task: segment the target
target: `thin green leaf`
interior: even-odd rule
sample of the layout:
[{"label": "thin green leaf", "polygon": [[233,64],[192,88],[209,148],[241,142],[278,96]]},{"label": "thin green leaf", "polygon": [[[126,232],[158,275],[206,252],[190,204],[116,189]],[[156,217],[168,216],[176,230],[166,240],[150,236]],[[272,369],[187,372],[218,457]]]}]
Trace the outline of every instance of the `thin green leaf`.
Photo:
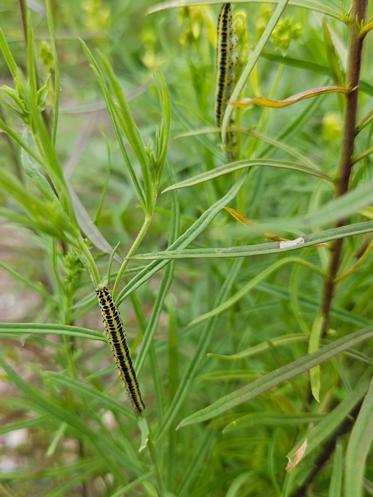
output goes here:
[{"label": "thin green leaf", "polygon": [[148,472],[130,483],[122,487],[117,491],[109,496],[112,497],[122,497],[127,494],[131,491],[135,489],[139,484],[149,479],[153,475],[152,472]]},{"label": "thin green leaf", "polygon": [[342,442],[338,442],[334,451],[333,466],[329,489],[329,497],[342,497],[342,490],[343,468],[343,447],[341,443]]},{"label": "thin green leaf", "polygon": [[352,430],[349,440],[346,453],[345,472],[345,497],[363,497],[364,489],[364,475],[366,462],[373,439],[373,381],[371,381],[370,387],[365,397],[359,413]]},{"label": "thin green leaf", "polygon": [[345,350],[373,337],[373,328],[371,327],[341,338],[322,348],[317,352],[305,356],[270,373],[248,385],[241,388],[219,399],[209,406],[194,413],[181,421],[179,427],[182,427],[212,419],[233,408],[252,399],[265,392],[281,384],[294,378],[307,371],[313,367],[322,363],[337,355]]},{"label": "thin green leaf", "polygon": [[122,134],[122,131],[125,136],[125,132],[122,128],[117,116],[116,106],[112,95],[107,86],[104,73],[86,44],[81,40],[82,47],[96,76],[104,97],[107,110],[111,119],[112,123],[119,145],[121,153],[129,174],[139,200],[144,208],[146,207],[145,195],[142,187],[137,177],[134,167],[133,167],[125,146]]},{"label": "thin green leaf", "polygon": [[[147,13],[152,14],[165,10],[174,8],[178,8],[186,6],[203,5],[210,5],[221,4],[221,0],[172,0],[166,2],[158,3],[150,8]],[[334,9],[324,4],[310,0],[311,1],[303,0],[290,0],[288,5],[291,5],[307,9],[333,17],[339,20],[345,20],[342,12]],[[231,4],[239,4],[262,3],[262,0],[232,0]],[[274,4],[278,4],[280,0],[267,0],[266,3]]]},{"label": "thin green leaf", "polygon": [[[371,325],[370,321],[356,314],[333,305],[331,311],[331,315],[341,323],[348,323],[360,327],[366,327]],[[268,283],[261,283],[258,287],[259,290],[269,295],[273,296],[286,302],[289,302],[290,298],[290,293],[286,290],[276,285]],[[313,312],[319,310],[320,302],[316,299],[309,298],[303,295],[300,299],[301,305]]]},{"label": "thin green leaf", "polygon": [[45,415],[44,416],[40,416],[36,418],[17,421],[8,424],[4,424],[0,426],[0,434],[2,435],[11,432],[23,429],[33,428],[41,426],[44,427],[46,422],[47,423],[51,416]]},{"label": "thin green leaf", "polygon": [[41,158],[33,151],[21,137],[22,135],[18,132],[12,129],[11,127],[6,124],[4,120],[0,119],[0,128],[25,151],[31,157],[40,165],[43,166],[43,162]]},{"label": "thin green leaf", "polygon": [[258,274],[242,287],[231,297],[223,302],[218,306],[194,319],[187,326],[194,326],[223,312],[232,306],[242,298],[250,291],[274,272],[288,264],[302,264],[314,271],[319,272],[319,268],[302,259],[294,257],[290,257],[277,261]]},{"label": "thin green leaf", "polygon": [[332,182],[332,179],[327,175],[318,170],[309,167],[299,163],[272,159],[254,159],[252,160],[245,160],[229,163],[187,179],[170,186],[163,190],[162,194],[177,189],[185,188],[197,185],[225,175],[238,171],[258,166],[262,167],[266,167],[266,166],[275,168],[292,170],[320,178],[327,181]]},{"label": "thin green leaf", "polygon": [[166,82],[162,74],[158,73],[158,83],[157,88],[162,111],[162,120],[159,133],[157,137],[157,150],[156,155],[157,169],[158,180],[166,162],[170,134],[171,118],[171,109],[170,98]]},{"label": "thin green leaf", "polygon": [[92,340],[105,341],[104,336],[96,331],[79,327],[56,324],[22,323],[0,323],[0,336],[14,338],[21,335],[44,335],[67,336],[72,336],[72,337],[88,339]]},{"label": "thin green leaf", "polygon": [[[235,354],[227,355],[211,353],[206,354],[208,358],[226,361],[232,361],[241,360],[269,350],[271,350],[277,347],[294,343],[305,343],[309,340],[308,335],[302,333],[298,334],[285,335],[273,338],[254,346],[248,348]],[[350,349],[346,354],[362,361],[369,365],[373,365],[373,359],[366,355]],[[354,322],[354,324],[369,324],[369,322],[362,320],[358,322],[353,318],[348,322]],[[331,313],[333,317],[337,316],[341,317],[340,312],[333,309]],[[318,307],[315,302],[315,309]],[[349,314],[348,318],[352,318]]]},{"label": "thin green leaf", "polygon": [[55,22],[54,24],[53,10],[51,0],[46,1],[47,14],[48,28],[50,39],[53,57],[53,63],[54,93],[53,112],[52,137],[52,142],[55,146],[57,135],[59,118],[60,104],[60,73],[58,55],[56,43]]},{"label": "thin green leaf", "polygon": [[[309,341],[308,352],[310,354],[319,350],[320,344],[322,325],[323,327],[323,320],[322,316],[317,316],[312,327],[310,336]],[[321,377],[321,373],[320,366],[315,366],[317,367],[311,369],[309,373],[310,377],[311,392],[316,401],[319,402],[320,392]]]},{"label": "thin green leaf", "polygon": [[[216,325],[217,317],[215,316],[208,320],[201,332],[196,351],[185,374],[182,379],[167,411],[165,415],[163,423],[159,430],[156,438],[159,439],[164,436],[177,415],[191,387],[193,381],[200,367],[202,361],[211,342],[214,330]],[[224,282],[216,299],[215,303],[218,305],[226,299],[238,275],[242,265],[242,259],[236,259]]]},{"label": "thin green leaf", "polygon": [[61,422],[50,443],[46,452],[47,457],[49,457],[53,456],[58,446],[65,435],[66,430],[68,426],[66,422]]},{"label": "thin green leaf", "polygon": [[10,74],[11,74],[14,81],[17,80],[17,75],[18,77],[19,70],[11,51],[9,46],[6,40],[5,35],[2,29],[0,29],[0,49],[3,55],[5,61],[8,67]]},{"label": "thin green leaf", "polygon": [[[47,372],[43,374],[49,381],[55,384],[63,386],[68,389],[80,393],[84,398],[96,400],[100,402],[101,406],[123,415],[132,419],[136,419],[131,409],[126,407],[125,402],[120,402],[92,387],[92,386],[85,384],[81,381],[76,380],[61,373]],[[114,365],[113,370],[114,372]]]},{"label": "thin green leaf", "polygon": [[34,283],[22,274],[16,271],[12,268],[0,260],[0,268],[6,271],[13,277],[22,283],[22,284],[36,292],[42,297],[52,303],[53,299],[49,293],[44,288],[40,283]]},{"label": "thin green leaf", "polygon": [[[140,372],[144,364],[146,356],[159,323],[160,318],[164,303],[173,280],[174,272],[174,263],[171,263],[166,269],[165,273],[160,286],[150,319],[149,320],[141,343],[141,347],[135,361],[135,370]],[[173,196],[172,215],[171,231],[169,237],[171,243],[174,243],[178,236],[179,224],[179,216],[180,216],[178,204],[175,196]]]},{"label": "thin green leaf", "polygon": [[252,346],[242,351],[235,354],[227,355],[218,354],[210,353],[206,356],[213,359],[228,361],[232,361],[241,360],[255,355],[265,351],[270,350],[276,347],[293,343],[306,342],[308,338],[305,334],[301,333],[299,334],[295,334],[285,335],[273,338],[254,346]]},{"label": "thin green leaf", "polygon": [[249,481],[252,476],[253,476],[253,472],[249,472],[243,473],[239,475],[234,479],[230,485],[225,497],[234,497],[242,495],[241,492],[241,487],[249,485]]},{"label": "thin green leaf", "polygon": [[127,100],[121,87],[107,58],[100,52],[100,60],[105,70],[105,74],[110,84],[112,90],[117,100],[119,107],[114,106],[114,110],[121,125],[127,139],[141,167],[144,185],[145,195],[147,202],[147,207],[150,208],[152,204],[153,196],[151,165],[146,149],[139,130],[136,124]]},{"label": "thin green leaf", "polygon": [[[338,228],[329,229],[318,233],[314,233],[301,237],[304,241],[297,243],[280,246],[280,242],[268,242],[268,243],[237,246],[225,248],[205,248],[178,250],[170,250],[172,247],[165,251],[134,255],[131,259],[142,260],[163,260],[182,259],[205,258],[226,258],[247,257],[287,252],[317,245],[334,240],[369,233],[373,231],[373,221],[369,221],[361,223],[356,223]],[[265,223],[252,226],[254,232],[262,232],[276,227],[275,223]],[[293,229],[302,225],[294,220]],[[311,219],[317,219],[316,215]]]},{"label": "thin green leaf", "polygon": [[267,426],[291,426],[312,423],[320,420],[324,416],[320,414],[300,413],[294,414],[280,413],[252,412],[240,417],[231,422],[224,428],[223,433],[227,433],[233,431],[244,428]]},{"label": "thin green leaf", "polygon": [[[239,133],[246,134],[271,145],[271,147],[267,148],[266,152],[272,148],[277,148],[296,158],[304,164],[313,170],[319,171],[319,168],[317,164],[293,147],[283,142],[268,136],[253,129],[249,128],[236,127],[232,126],[232,131]],[[201,135],[216,134],[220,132],[220,128],[212,127],[210,128],[204,128],[197,130],[190,131],[182,133],[176,136],[176,139],[200,136]],[[263,157],[262,153],[258,159]]]},{"label": "thin green leaf", "polygon": [[[173,249],[179,248],[182,249],[188,246],[193,241],[203,232],[218,213],[235,197],[242,186],[246,178],[245,173],[231,188],[225,195],[211,206],[169,247]],[[149,264],[134,277],[118,295],[117,300],[118,305],[131,293],[151,278],[152,276],[166,265],[169,261],[163,261],[159,262],[153,262]]]}]

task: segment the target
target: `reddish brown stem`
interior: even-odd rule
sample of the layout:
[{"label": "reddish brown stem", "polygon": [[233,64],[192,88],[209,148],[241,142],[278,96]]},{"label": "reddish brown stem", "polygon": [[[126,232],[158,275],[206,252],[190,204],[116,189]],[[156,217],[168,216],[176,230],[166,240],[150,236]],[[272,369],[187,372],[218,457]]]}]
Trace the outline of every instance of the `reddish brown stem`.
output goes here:
[{"label": "reddish brown stem", "polygon": [[23,34],[24,38],[25,45],[27,42],[27,8],[25,0],[19,0],[19,6],[21,17]]},{"label": "reddish brown stem", "polygon": [[[353,163],[354,141],[355,143],[358,102],[358,91],[360,76],[363,44],[364,40],[360,35],[360,28],[365,18],[368,0],[355,0],[351,14],[351,29],[347,71],[346,78],[346,86],[352,90],[346,96],[346,108],[344,122],[343,141],[340,162],[336,196],[339,197],[348,192]],[[340,265],[342,255],[343,239],[335,241],[332,247],[332,253],[325,283],[321,307],[321,312],[323,319],[323,323],[321,336],[325,335],[329,327],[330,311],[335,289],[335,281]],[[344,225],[349,221],[345,219],[341,219],[337,224],[337,227]]]}]

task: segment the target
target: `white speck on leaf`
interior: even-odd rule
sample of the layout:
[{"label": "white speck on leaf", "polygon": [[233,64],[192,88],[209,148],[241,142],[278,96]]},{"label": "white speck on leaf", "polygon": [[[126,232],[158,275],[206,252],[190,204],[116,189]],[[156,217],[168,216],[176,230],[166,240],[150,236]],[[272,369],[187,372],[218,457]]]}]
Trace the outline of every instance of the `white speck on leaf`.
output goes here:
[{"label": "white speck on leaf", "polygon": [[279,245],[281,249],[284,248],[288,248],[295,247],[299,245],[301,245],[305,243],[305,241],[304,237],[299,237],[299,238],[292,240],[288,240],[279,242]]}]

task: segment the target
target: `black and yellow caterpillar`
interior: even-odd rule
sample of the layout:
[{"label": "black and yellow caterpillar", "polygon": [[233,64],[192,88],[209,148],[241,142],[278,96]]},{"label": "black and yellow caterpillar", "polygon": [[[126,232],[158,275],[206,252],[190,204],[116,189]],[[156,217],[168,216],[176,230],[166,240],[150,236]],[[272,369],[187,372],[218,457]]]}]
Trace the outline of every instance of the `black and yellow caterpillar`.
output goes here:
[{"label": "black and yellow caterpillar", "polygon": [[235,51],[235,43],[236,43],[233,24],[233,15],[231,3],[225,3],[221,8],[218,19],[217,34],[216,57],[216,70],[217,74],[216,93],[216,122],[218,127],[221,127],[226,107],[231,96],[234,79]]},{"label": "black and yellow caterpillar", "polygon": [[144,411],[145,405],[142,398],[127,342],[126,336],[120,316],[110,293],[106,287],[101,288],[97,288],[96,291],[105,328],[107,340],[111,346],[112,350],[119,372],[121,378],[125,386],[136,413],[140,414]]}]

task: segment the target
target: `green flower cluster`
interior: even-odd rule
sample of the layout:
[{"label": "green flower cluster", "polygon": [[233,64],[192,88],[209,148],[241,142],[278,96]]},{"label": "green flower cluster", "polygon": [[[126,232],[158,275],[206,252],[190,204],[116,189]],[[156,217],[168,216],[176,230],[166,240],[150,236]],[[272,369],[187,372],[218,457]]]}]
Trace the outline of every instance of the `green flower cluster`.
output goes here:
[{"label": "green flower cluster", "polygon": [[[300,37],[302,30],[302,24],[291,16],[280,19],[280,20],[272,33],[271,38],[272,43],[275,49],[284,53],[286,53],[292,41],[296,40]],[[261,9],[260,15],[256,23],[256,33],[258,39],[263,32],[272,14],[272,7],[266,6]]]},{"label": "green flower cluster", "polygon": [[110,25],[111,17],[111,13],[110,9],[107,5],[103,5],[102,0],[84,0],[82,3],[82,7],[86,14],[85,21],[85,25],[89,32],[94,33],[106,30]]}]

